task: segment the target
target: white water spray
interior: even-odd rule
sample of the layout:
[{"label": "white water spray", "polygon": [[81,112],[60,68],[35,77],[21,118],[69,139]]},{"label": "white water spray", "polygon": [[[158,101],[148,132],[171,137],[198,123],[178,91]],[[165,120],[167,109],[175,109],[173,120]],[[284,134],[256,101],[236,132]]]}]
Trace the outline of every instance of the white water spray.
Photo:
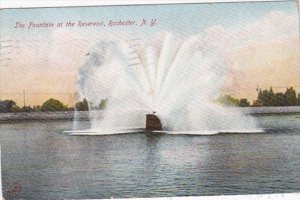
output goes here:
[{"label": "white water spray", "polygon": [[99,134],[115,133],[125,129],[138,128],[145,128],[146,115],[155,111],[163,124],[163,129],[172,133],[193,133],[202,134],[224,132],[250,132],[256,129],[255,122],[251,117],[243,115],[238,111],[218,105],[214,102],[226,77],[227,68],[223,61],[222,41],[208,34],[193,36],[185,40],[181,40],[168,33],[161,39],[159,46],[157,43],[149,44],[143,46],[141,40],[135,39],[127,41],[119,39],[104,39],[97,44],[89,52],[85,63],[79,71],[78,86],[81,98],[87,98],[91,110],[99,105],[102,99],[108,99],[106,107],[103,111],[91,111],[92,129]]}]

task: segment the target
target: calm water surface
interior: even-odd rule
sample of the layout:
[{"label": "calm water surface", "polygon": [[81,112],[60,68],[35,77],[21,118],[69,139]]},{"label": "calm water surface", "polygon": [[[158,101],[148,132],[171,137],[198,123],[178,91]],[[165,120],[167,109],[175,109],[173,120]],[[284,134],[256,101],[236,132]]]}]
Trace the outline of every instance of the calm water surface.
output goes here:
[{"label": "calm water surface", "polygon": [[[262,116],[256,117],[262,127],[267,128],[266,133],[238,134],[222,134],[210,136],[201,136],[149,134],[142,133],[105,136],[70,136],[62,131],[72,129],[72,122],[35,122],[0,124],[0,140],[2,148],[2,168],[3,190],[5,194],[17,185],[19,190],[9,198],[18,199],[38,199],[93,198],[148,197],[235,194],[271,193],[300,192],[300,120],[299,115],[290,115],[288,116]],[[89,127],[89,122],[80,122],[80,127],[85,128]]]}]

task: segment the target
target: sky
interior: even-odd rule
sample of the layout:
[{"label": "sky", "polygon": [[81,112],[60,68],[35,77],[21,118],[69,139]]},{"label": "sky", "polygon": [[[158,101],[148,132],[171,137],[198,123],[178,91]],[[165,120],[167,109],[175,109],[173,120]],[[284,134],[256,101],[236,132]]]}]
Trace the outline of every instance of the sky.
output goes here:
[{"label": "sky", "polygon": [[[213,29],[217,36],[230,42],[221,44],[224,51],[224,58],[228,71],[226,78],[221,90],[221,94],[229,94],[238,98],[247,98],[252,101],[256,98],[256,86],[263,88],[273,87],[275,91],[284,91],[286,87],[293,86],[300,92],[299,23],[299,15],[296,1],[284,2],[227,3],[155,5],[125,6],[82,7],[74,8],[2,9],[0,13],[1,22],[0,26],[1,44],[0,89],[0,99],[12,99],[22,106],[24,102],[23,94],[25,90],[26,105],[37,105],[52,97],[59,99],[66,104],[72,105],[77,99],[77,89],[76,82],[79,69],[85,61],[85,56],[91,47],[105,36],[111,35],[115,37],[126,39],[131,38],[138,38],[145,41],[151,40],[166,31],[184,39],[192,35],[201,34]],[[140,23],[143,19],[149,20],[156,19],[157,24],[153,26],[141,27],[137,26],[129,27],[91,27],[81,28],[77,27],[43,28],[28,29],[27,25],[31,22],[40,23],[44,22],[61,23],[82,21],[87,22],[130,20]],[[17,21],[25,24],[25,28],[14,28]]]}]

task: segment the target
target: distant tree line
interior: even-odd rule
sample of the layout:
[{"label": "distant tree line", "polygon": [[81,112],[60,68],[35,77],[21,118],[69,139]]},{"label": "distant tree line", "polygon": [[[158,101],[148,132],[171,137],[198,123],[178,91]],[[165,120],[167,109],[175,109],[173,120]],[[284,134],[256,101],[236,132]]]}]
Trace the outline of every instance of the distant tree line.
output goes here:
[{"label": "distant tree line", "polygon": [[300,92],[297,96],[297,94],[293,87],[287,88],[285,92],[285,93],[280,92],[275,94],[271,86],[269,90],[263,90],[259,89],[257,100],[254,102],[253,106],[300,106]]},{"label": "distant tree line", "polygon": [[[271,86],[270,89],[258,89],[258,95],[256,100],[254,100],[252,105],[246,98],[237,99],[230,95],[226,95],[220,96],[217,100],[217,102],[223,105],[229,106],[242,107],[247,107],[251,106],[255,107],[260,106],[300,106],[300,93],[297,93],[293,87],[288,87],[284,93],[280,92],[275,93]],[[102,99],[97,106],[90,103],[85,99],[76,103],[74,107],[70,107],[64,104],[58,100],[53,98],[50,98],[41,105],[33,106],[27,106],[19,107],[14,100],[0,100],[0,113],[23,112],[38,112],[61,111],[72,111],[76,110],[78,111],[99,110],[105,109],[108,99]]]},{"label": "distant tree line", "polygon": [[[21,107],[17,105],[15,101],[11,100],[0,100],[0,113],[24,112],[41,112],[62,111],[72,111],[76,110],[81,111],[88,111],[89,109],[89,105],[86,99],[83,99],[83,101],[80,101],[75,104],[75,107],[70,107],[67,105],[65,105],[60,101],[56,99],[52,98],[50,98],[41,105],[33,106],[25,106]],[[98,105],[91,108],[100,110],[105,108],[107,103],[107,99],[102,99]]]},{"label": "distant tree line", "polygon": [[63,103],[58,100],[51,98],[46,101],[40,106],[39,105],[35,106],[26,106],[20,107],[12,100],[6,100],[0,101],[0,112],[4,113],[13,112],[37,112],[56,111],[70,111],[75,109],[71,107],[68,107],[68,105],[64,105]]},{"label": "distant tree line", "polygon": [[275,93],[272,87],[271,86],[269,90],[265,89],[264,90],[260,89],[256,90],[258,91],[258,95],[256,100],[254,100],[252,106],[250,103],[246,98],[238,99],[235,98],[229,95],[220,96],[216,101],[220,103],[227,106],[249,107],[250,106],[257,107],[262,106],[266,107],[273,106],[300,106],[300,93],[297,94],[296,90],[292,87],[287,88],[285,92],[284,93],[280,92]]},{"label": "distant tree line", "polygon": [[217,99],[217,103],[218,102],[223,105],[230,106],[247,107],[251,106],[250,105],[250,103],[246,98],[238,99],[235,98],[230,95],[223,95],[225,96],[221,96]]}]

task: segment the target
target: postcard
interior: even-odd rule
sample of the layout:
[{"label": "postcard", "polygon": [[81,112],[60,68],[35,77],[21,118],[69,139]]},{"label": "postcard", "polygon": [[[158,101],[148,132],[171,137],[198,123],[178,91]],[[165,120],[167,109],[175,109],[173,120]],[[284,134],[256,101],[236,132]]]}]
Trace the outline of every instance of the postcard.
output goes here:
[{"label": "postcard", "polygon": [[6,8],[0,10],[0,129],[2,194],[4,199],[96,199],[164,197],[194,197],[224,195],[281,194],[300,193],[300,64],[299,7],[297,1],[235,2],[181,3],[32,8]]}]

